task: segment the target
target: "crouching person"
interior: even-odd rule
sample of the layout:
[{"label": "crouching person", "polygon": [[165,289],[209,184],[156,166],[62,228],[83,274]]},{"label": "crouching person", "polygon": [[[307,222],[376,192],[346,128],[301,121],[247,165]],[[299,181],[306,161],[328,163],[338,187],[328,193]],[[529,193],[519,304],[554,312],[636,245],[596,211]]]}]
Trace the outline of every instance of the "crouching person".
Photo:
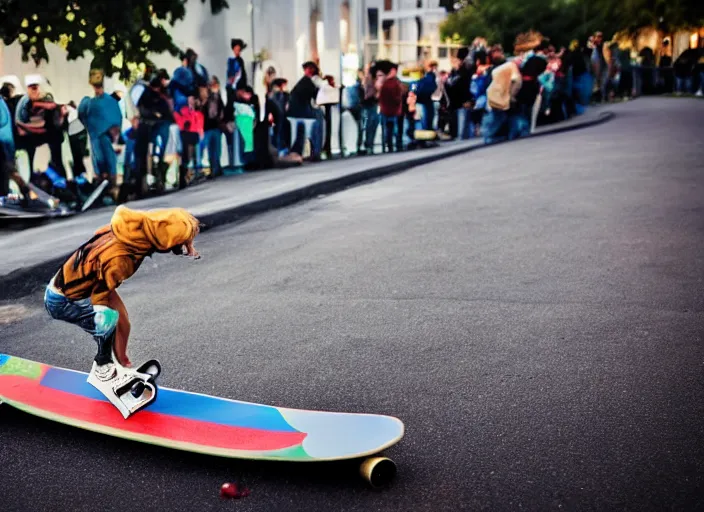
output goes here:
[{"label": "crouching person", "polygon": [[52,318],[76,325],[94,337],[97,344],[97,351],[88,381],[100,391],[127,417],[136,410],[125,410],[115,390],[126,376],[130,377],[131,362],[127,353],[130,324],[126,308],[116,289],[137,271],[144,259],[156,252],[182,255],[200,258],[194,247],[194,240],[200,229],[198,220],[185,210],[177,208],[149,211],[138,211],[119,206],[115,211],[110,224],[101,228],[66,260],[47,286],[44,299],[45,307]]}]

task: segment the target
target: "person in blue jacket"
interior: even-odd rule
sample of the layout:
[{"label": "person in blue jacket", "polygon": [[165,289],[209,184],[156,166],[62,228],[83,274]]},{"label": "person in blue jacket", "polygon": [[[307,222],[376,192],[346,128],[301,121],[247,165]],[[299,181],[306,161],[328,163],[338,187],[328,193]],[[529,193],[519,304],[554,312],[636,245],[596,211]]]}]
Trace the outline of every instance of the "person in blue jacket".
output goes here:
[{"label": "person in blue jacket", "polygon": [[188,97],[197,97],[196,76],[194,69],[197,59],[197,55],[194,50],[189,48],[182,55],[182,66],[176,69],[173,74],[169,87],[174,103],[174,111],[179,112],[184,106],[188,106]]},{"label": "person in blue jacket", "polygon": [[20,175],[16,167],[15,160],[15,146],[13,134],[13,129],[12,116],[4,98],[0,96],[0,179],[2,179],[0,190],[3,194],[7,191],[8,179],[12,179],[18,186],[22,195],[21,204],[24,208],[28,206],[29,196],[29,188]]},{"label": "person in blue jacket", "polygon": [[90,83],[94,89],[96,95],[92,98],[84,97],[78,107],[78,114],[80,120],[87,130],[91,145],[92,160],[95,172],[103,179],[108,179],[116,176],[117,158],[112,144],[119,136],[122,123],[122,114],[118,103],[112,96],[105,93],[104,88],[104,72],[100,69],[91,69],[90,76]]}]

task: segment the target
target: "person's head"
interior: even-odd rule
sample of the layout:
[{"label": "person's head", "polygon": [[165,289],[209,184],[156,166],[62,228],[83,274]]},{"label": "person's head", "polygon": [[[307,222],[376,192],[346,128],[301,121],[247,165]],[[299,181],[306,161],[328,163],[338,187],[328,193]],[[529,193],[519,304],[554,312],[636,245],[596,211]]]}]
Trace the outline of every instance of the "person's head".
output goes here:
[{"label": "person's head", "polygon": [[150,80],[150,87],[157,90],[165,90],[168,86],[170,81],[170,77],[168,73],[165,69],[160,69],[154,74],[152,76]]},{"label": "person's head", "polygon": [[210,93],[208,85],[204,84],[202,84],[198,86],[198,91],[199,101],[203,103],[206,102]]},{"label": "person's head", "polygon": [[594,43],[598,45],[602,44],[603,40],[603,34],[601,31],[597,31],[594,35]]},{"label": "person's head", "polygon": [[441,82],[446,82],[448,78],[448,72],[444,70],[441,70],[438,75]]},{"label": "person's head", "polygon": [[102,93],[104,89],[104,72],[102,69],[94,68],[89,71],[89,83],[94,89],[96,93]]},{"label": "person's head", "polygon": [[489,60],[492,65],[499,65],[505,61],[505,55],[502,46],[497,44],[492,47],[489,52]]},{"label": "person's head", "polygon": [[451,56],[451,63],[452,69],[459,70],[470,53],[468,48],[460,48],[455,56]]},{"label": "person's head", "polygon": [[270,87],[271,84],[276,77],[277,73],[275,68],[273,66],[269,66],[266,70],[264,75],[263,82],[266,87]]},{"label": "person's head", "polygon": [[198,55],[196,53],[193,49],[189,48],[181,56],[182,62],[184,67],[190,67],[194,66],[197,60]]},{"label": "person's head", "polygon": [[0,89],[0,96],[1,96],[6,100],[7,100],[11,99],[14,95],[15,88],[13,84],[5,81]]},{"label": "person's head", "polygon": [[539,54],[546,55],[549,53],[549,49],[551,45],[549,44],[548,40],[544,39],[538,44],[538,45],[535,49],[535,53]]},{"label": "person's head", "polygon": [[286,92],[288,85],[288,80],[287,80],[283,78],[276,78],[276,79],[272,81],[272,89],[274,89],[278,90],[282,92]]},{"label": "person's head", "polygon": [[41,90],[40,86],[42,79],[41,75],[27,75],[25,78],[25,85],[27,90],[27,94],[30,100],[34,101],[38,100],[41,96]]},{"label": "person's head", "polygon": [[579,49],[580,45],[579,41],[576,39],[575,39],[571,41],[569,45],[569,50],[572,51],[576,51]]},{"label": "person's head", "polygon": [[233,38],[232,40],[231,38],[231,48],[235,57],[239,57],[241,53],[246,47],[247,46],[242,39],[237,38]]},{"label": "person's head", "polygon": [[213,75],[210,80],[209,87],[211,92],[216,94],[220,92],[220,82],[217,76]]},{"label": "person's head", "polygon": [[250,102],[253,96],[253,90],[251,87],[247,86],[237,91],[237,96],[239,100],[243,102]]},{"label": "person's head", "polygon": [[317,64],[316,65],[314,61],[309,61],[305,63],[304,63],[302,67],[304,72],[304,75],[310,78],[319,74],[319,70]]},{"label": "person's head", "polygon": [[398,72],[398,64],[393,63],[389,68],[387,76],[390,78],[396,77]]},{"label": "person's head", "polygon": [[438,68],[438,64],[436,60],[431,60],[427,62],[426,67],[426,71],[436,73]]},{"label": "person's head", "polygon": [[188,108],[191,109],[195,109],[196,105],[196,98],[193,96],[188,96],[187,100]]}]

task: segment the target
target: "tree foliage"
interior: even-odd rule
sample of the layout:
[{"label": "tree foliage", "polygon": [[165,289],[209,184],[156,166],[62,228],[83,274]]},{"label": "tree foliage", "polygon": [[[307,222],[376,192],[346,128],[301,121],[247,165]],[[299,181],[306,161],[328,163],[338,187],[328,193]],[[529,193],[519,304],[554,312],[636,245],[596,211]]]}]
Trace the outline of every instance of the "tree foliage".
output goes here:
[{"label": "tree foliage", "polygon": [[[104,69],[108,75],[118,71],[122,78],[129,78],[138,64],[148,63],[148,54],[168,52],[176,56],[180,49],[176,47],[166,27],[185,17],[187,0],[82,0],[0,0],[0,37],[7,46],[17,41],[21,46],[24,60],[33,59],[37,64],[49,58],[46,43],[55,43],[65,49],[67,60],[74,60],[83,56],[88,52],[93,55],[95,63]],[[215,14],[228,7],[226,0],[210,0],[211,12]]]},{"label": "tree foliage", "polygon": [[567,45],[571,39],[583,40],[590,34],[598,30],[603,31],[608,39],[617,31],[625,31],[634,35],[642,27],[657,27],[667,33],[676,29],[704,25],[704,2],[699,0],[524,0],[463,0],[461,8],[449,16],[442,28],[443,36],[448,38],[458,33],[467,44],[479,35],[493,42],[501,43],[507,50],[512,49],[515,35],[531,30],[536,30],[547,36],[557,45]]}]

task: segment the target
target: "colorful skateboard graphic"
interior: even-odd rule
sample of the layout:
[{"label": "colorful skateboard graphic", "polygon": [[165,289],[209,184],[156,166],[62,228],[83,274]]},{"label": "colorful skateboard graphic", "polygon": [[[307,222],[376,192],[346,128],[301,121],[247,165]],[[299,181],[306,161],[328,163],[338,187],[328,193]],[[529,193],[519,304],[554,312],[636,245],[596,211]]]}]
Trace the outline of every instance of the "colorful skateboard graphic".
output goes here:
[{"label": "colorful skateboard graphic", "polygon": [[[0,401],[34,415],[81,428],[122,438],[178,449],[212,455],[237,458],[289,461],[327,461],[370,457],[397,443],[405,433],[403,423],[393,416],[324,412],[282,408],[232,400],[160,387],[158,398],[153,404],[125,420],[117,409],[97,390],[88,383],[86,373],[56,367],[0,353]],[[385,457],[373,457],[364,461],[361,468],[362,474],[373,486],[385,485],[395,472],[395,464]]]}]

